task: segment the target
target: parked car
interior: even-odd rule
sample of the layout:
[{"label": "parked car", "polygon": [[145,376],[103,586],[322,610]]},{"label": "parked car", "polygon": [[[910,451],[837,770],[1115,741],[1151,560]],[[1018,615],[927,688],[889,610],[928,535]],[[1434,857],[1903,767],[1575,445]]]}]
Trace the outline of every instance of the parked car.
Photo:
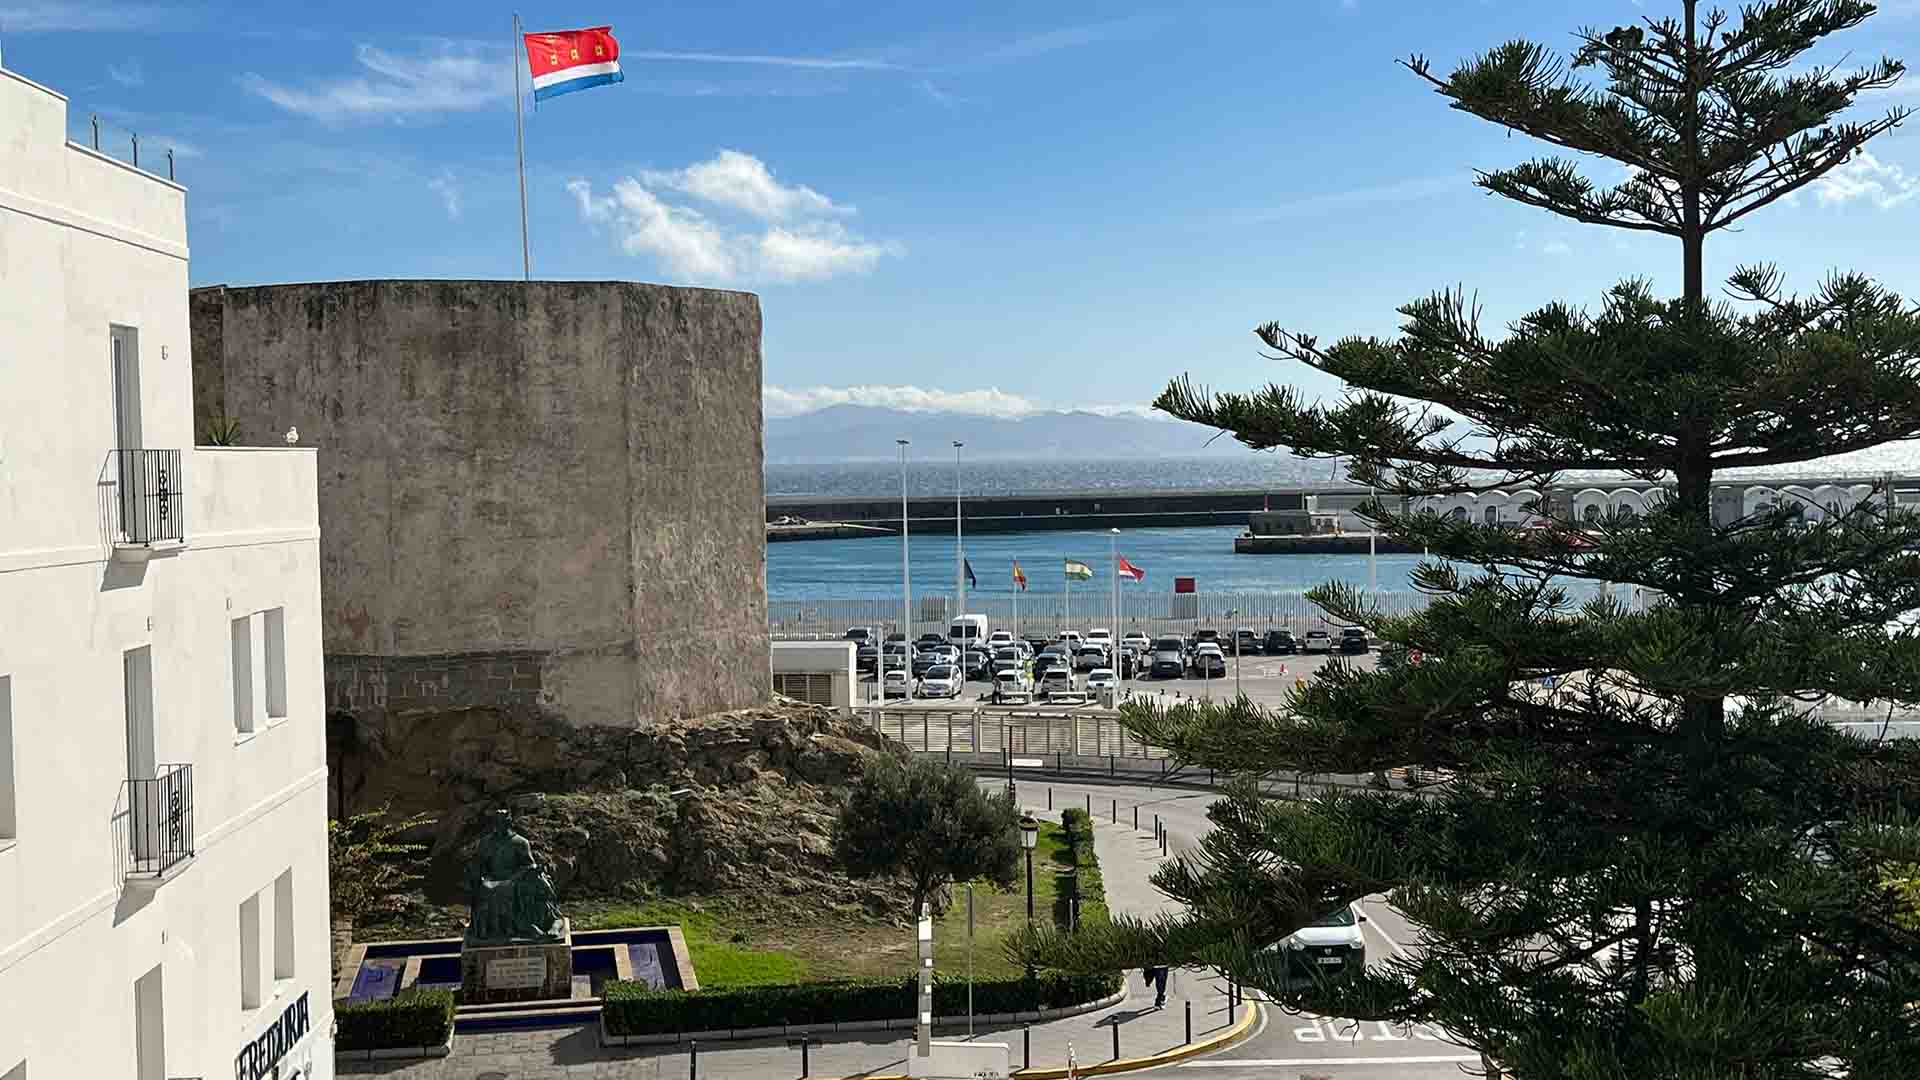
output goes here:
[{"label": "parked car", "polygon": [[1015,639],[1009,631],[1001,629],[992,631],[987,641],[988,646],[995,649],[1012,644]]},{"label": "parked car", "polygon": [[903,632],[890,632],[886,635],[885,642],[890,645],[896,643],[903,643],[907,641],[907,635]]},{"label": "parked car", "polygon": [[1326,630],[1310,630],[1305,635],[1301,649],[1301,653],[1330,653],[1332,649],[1332,639]]},{"label": "parked car", "polygon": [[925,698],[952,698],[960,696],[962,689],[962,681],[956,668],[948,663],[930,667],[921,679],[915,692],[915,696]]},{"label": "parked car", "polygon": [[1110,647],[1113,642],[1113,635],[1111,630],[1107,628],[1091,628],[1086,635],[1086,641]]},{"label": "parked car", "polygon": [[856,669],[858,673],[864,675],[878,673],[880,660],[880,650],[878,646],[870,644],[863,644],[856,649]]},{"label": "parked car", "polygon": [[907,670],[898,666],[885,671],[882,681],[882,697],[909,697],[912,691],[912,680]]},{"label": "parked car", "polygon": [[1003,668],[995,672],[992,695],[995,703],[1011,700],[1026,700],[1030,695],[1030,688],[1024,675],[1016,668]]},{"label": "parked car", "polygon": [[1086,680],[1085,687],[1089,694],[1105,689],[1110,690],[1118,690],[1119,680],[1113,668],[1097,668],[1090,672]]},{"label": "parked car", "polygon": [[1037,636],[1031,636],[1022,640],[1026,646],[1030,655],[1036,655],[1045,649],[1051,643],[1049,639]]},{"label": "parked car", "polygon": [[1179,678],[1184,674],[1186,665],[1183,640],[1173,637],[1164,637],[1153,642],[1148,671],[1149,676],[1153,678]]},{"label": "parked car", "polygon": [[1367,919],[1354,905],[1348,904],[1303,928],[1269,948],[1284,952],[1290,974],[1308,978],[1316,969],[1336,976],[1364,971],[1366,957],[1361,925]]},{"label": "parked car", "polygon": [[1120,651],[1118,664],[1116,666],[1119,676],[1123,679],[1131,679],[1136,678],[1141,666],[1141,653],[1137,648],[1123,646]]},{"label": "parked car", "polygon": [[966,679],[986,680],[990,678],[993,668],[993,656],[988,651],[980,649],[968,649],[959,663]]},{"label": "parked car", "polygon": [[1282,629],[1268,630],[1262,645],[1262,651],[1267,655],[1290,655],[1298,651],[1298,644],[1290,631]]},{"label": "parked car", "polygon": [[1220,636],[1218,630],[1209,629],[1199,629],[1194,632],[1189,642],[1189,652],[1203,644],[1219,644]]},{"label": "parked car", "polygon": [[889,644],[883,652],[882,664],[884,668],[890,670],[897,667],[904,669],[910,668],[915,655],[915,650],[904,642]]},{"label": "parked car", "polygon": [[1233,646],[1238,655],[1245,656],[1258,655],[1261,651],[1262,638],[1252,629],[1244,627],[1235,630],[1233,637]]},{"label": "parked car", "polygon": [[1082,643],[1084,639],[1078,630],[1065,630],[1060,636],[1060,641],[1072,644],[1076,646]]},{"label": "parked car", "polygon": [[1038,695],[1042,700],[1048,700],[1057,695],[1073,693],[1075,689],[1072,677],[1066,668],[1058,666],[1047,668],[1045,673],[1039,675],[1036,684]]},{"label": "parked car", "polygon": [[1362,628],[1354,626],[1350,626],[1342,629],[1339,647],[1341,652],[1347,654],[1363,654],[1369,651],[1370,645],[1366,631]]},{"label": "parked car", "polygon": [[1109,666],[1109,656],[1107,648],[1099,643],[1091,641],[1078,647],[1074,655],[1073,669],[1080,671],[1088,671],[1095,668]]},{"label": "parked car", "polygon": [[1122,639],[1122,646],[1131,647],[1142,653],[1148,651],[1151,645],[1151,640],[1143,631],[1130,631]]},{"label": "parked car", "polygon": [[951,665],[958,653],[948,654],[943,652],[941,647],[916,649],[911,666],[915,678],[923,677],[933,666],[944,665]]},{"label": "parked car", "polygon": [[851,627],[845,633],[843,640],[854,641],[862,645],[876,641],[876,633],[872,627]]},{"label": "parked car", "polygon": [[1219,646],[1212,643],[1202,643],[1195,648],[1191,658],[1191,667],[1195,677],[1204,678],[1224,677],[1227,672],[1226,660]]},{"label": "parked car", "polygon": [[915,642],[916,646],[922,648],[930,648],[948,644],[948,639],[940,634],[928,632],[921,635]]}]

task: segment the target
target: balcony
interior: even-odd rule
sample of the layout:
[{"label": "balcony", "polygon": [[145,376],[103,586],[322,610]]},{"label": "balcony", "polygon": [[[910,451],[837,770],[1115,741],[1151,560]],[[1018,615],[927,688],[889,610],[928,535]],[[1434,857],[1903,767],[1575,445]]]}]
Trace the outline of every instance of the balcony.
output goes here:
[{"label": "balcony", "polygon": [[195,855],[192,771],[191,764],[160,765],[153,779],[129,779],[126,783],[126,859],[123,876],[128,885],[157,886]]},{"label": "balcony", "polygon": [[158,549],[174,548],[184,545],[185,502],[180,449],[129,449],[112,451],[107,474],[115,489],[111,496],[112,534],[115,550],[148,553]]}]

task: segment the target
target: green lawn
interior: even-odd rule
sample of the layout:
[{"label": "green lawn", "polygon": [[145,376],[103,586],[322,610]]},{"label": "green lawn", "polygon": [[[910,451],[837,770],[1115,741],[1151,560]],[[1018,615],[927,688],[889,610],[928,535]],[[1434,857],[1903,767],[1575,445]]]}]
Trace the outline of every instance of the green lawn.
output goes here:
[{"label": "green lawn", "polygon": [[[569,910],[577,929],[679,924],[687,944],[702,987],[776,984],[855,977],[909,977],[914,973],[917,950],[913,929],[823,911],[818,921],[772,920],[700,909],[670,902]],[[1022,970],[1002,953],[1003,938],[1026,923],[1025,863],[1023,854],[1016,887],[1003,893],[984,883],[975,883],[972,970],[977,979],[1016,977]],[[1034,854],[1035,920],[1064,926],[1069,916],[1065,896],[1072,866],[1061,825],[1043,821]],[[962,976],[969,968],[965,887],[955,886],[952,905],[935,926],[935,969]]]}]

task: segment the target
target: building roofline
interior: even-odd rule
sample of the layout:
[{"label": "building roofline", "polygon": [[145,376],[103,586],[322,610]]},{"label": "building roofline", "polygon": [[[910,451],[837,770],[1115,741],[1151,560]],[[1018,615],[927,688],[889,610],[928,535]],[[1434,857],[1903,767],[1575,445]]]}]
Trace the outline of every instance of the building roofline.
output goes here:
[{"label": "building roofline", "polygon": [[67,103],[69,99],[63,94],[37,82],[15,71],[0,66],[0,76],[6,76],[54,98],[63,103]]}]

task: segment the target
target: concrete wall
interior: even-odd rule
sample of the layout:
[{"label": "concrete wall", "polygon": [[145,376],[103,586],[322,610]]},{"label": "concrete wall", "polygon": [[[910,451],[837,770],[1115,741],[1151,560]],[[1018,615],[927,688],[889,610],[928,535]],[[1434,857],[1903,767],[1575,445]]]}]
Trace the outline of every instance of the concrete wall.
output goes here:
[{"label": "concrete wall", "polygon": [[[332,1072],[316,458],[312,450],[196,450],[192,437],[184,189],[68,143],[64,97],[0,70],[0,569],[0,715],[2,797],[14,802],[16,822],[0,842],[0,1076],[65,1077],[231,1076],[236,1055],[302,993],[310,994],[310,1037],[294,1052],[323,1080]],[[140,377],[136,401],[145,448],[179,451],[185,542],[160,551],[119,542],[100,511],[115,504],[116,470],[103,467],[117,444],[109,326],[137,331]],[[193,850],[163,882],[130,874],[129,797],[131,774],[126,651],[150,653],[152,765],[191,765],[191,819],[165,817],[164,836],[191,841]],[[246,733],[236,729],[231,621],[276,608],[284,613],[285,710]],[[165,1055],[143,1074],[135,1055],[136,982],[158,967]],[[242,1006],[240,905],[263,894],[262,1002]],[[283,981],[271,969],[275,880],[290,872],[294,968]],[[249,649],[254,700],[265,697],[264,649]]]},{"label": "concrete wall", "polygon": [[330,707],[354,711],[488,706],[548,709],[576,723],[619,724],[733,708],[764,700],[770,689],[765,614],[759,303],[751,294],[614,282],[367,281],[197,290],[192,299],[197,419],[237,418],[245,442],[275,442],[291,426],[322,453],[320,504]]}]

